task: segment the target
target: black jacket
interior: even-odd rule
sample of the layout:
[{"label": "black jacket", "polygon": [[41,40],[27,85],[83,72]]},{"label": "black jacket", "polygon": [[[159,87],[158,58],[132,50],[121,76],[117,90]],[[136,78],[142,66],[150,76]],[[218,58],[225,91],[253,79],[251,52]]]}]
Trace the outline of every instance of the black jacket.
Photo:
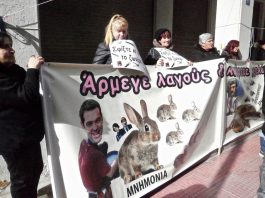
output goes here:
[{"label": "black jacket", "polygon": [[196,44],[194,47],[192,52],[191,55],[190,61],[194,62],[198,62],[210,60],[221,58],[221,57],[216,48],[215,47],[208,51],[204,50],[199,44]]},{"label": "black jacket", "polygon": [[251,55],[250,60],[257,61],[261,61],[265,60],[265,50],[263,48],[259,47],[252,47],[251,50]]},{"label": "black jacket", "polygon": [[103,42],[101,43],[99,43],[98,47],[95,53],[95,55],[93,59],[93,64],[111,64],[112,60],[111,61],[111,56],[109,46],[107,45]]},{"label": "black jacket", "polygon": [[4,66],[0,64],[0,133],[0,153],[12,151],[16,149],[19,149],[20,145],[33,143],[34,142],[40,142],[44,135],[44,129],[42,109],[41,102],[41,97],[39,93],[39,70],[35,69],[28,69],[27,72],[21,67],[15,64],[9,67]]},{"label": "black jacket", "polygon": [[238,53],[234,54],[236,53],[234,53],[229,54],[229,52],[225,50],[223,50],[221,54],[221,57],[224,57],[227,61],[228,59],[241,60],[242,58],[242,56],[240,51],[238,51]]},{"label": "black jacket", "polygon": [[161,56],[159,52],[154,48],[151,48],[148,53],[144,61],[144,64],[147,65],[154,65],[158,62],[157,61]]}]

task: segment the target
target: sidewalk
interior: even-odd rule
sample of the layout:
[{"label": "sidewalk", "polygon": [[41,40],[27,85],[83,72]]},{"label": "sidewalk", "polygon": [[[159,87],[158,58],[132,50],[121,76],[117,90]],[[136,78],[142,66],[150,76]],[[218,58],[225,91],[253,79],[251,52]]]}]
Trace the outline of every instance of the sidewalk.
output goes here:
[{"label": "sidewalk", "polygon": [[254,198],[259,185],[259,167],[262,162],[262,159],[259,155],[259,137],[257,132],[255,132],[226,146],[220,156],[215,155],[192,169],[182,176],[154,191],[144,197],[159,198]]},{"label": "sidewalk", "polygon": [[[44,167],[43,172],[42,172],[38,186],[38,194],[39,194],[38,198],[52,198],[52,192],[50,178],[49,170],[48,169],[47,164],[45,164]],[[9,185],[4,189],[0,189],[0,198],[11,198],[10,189],[10,185]]]},{"label": "sidewalk", "polygon": [[[197,166],[189,170],[180,177],[175,179],[143,197],[160,198],[255,198],[259,183],[259,167],[262,162],[262,158],[258,155],[259,151],[259,137],[257,132],[256,132],[225,146],[223,151],[219,157],[215,155],[209,158]],[[46,186],[48,187],[47,191],[50,193],[51,189],[49,185],[50,181],[49,175],[43,174],[40,181],[39,188],[41,189]],[[0,194],[0,198],[10,198],[9,188]],[[52,196],[42,192],[40,198],[51,198]]]}]

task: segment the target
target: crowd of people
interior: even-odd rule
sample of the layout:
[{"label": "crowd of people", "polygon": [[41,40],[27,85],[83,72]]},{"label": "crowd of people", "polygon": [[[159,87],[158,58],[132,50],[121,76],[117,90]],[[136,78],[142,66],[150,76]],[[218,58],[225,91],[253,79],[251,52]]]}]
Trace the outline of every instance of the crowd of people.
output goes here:
[{"label": "crowd of people", "polygon": [[[11,195],[16,198],[20,197],[37,198],[37,188],[43,165],[41,153],[40,142],[44,136],[43,117],[41,103],[41,96],[39,93],[39,68],[45,62],[42,56],[32,56],[29,60],[26,71],[21,67],[15,64],[15,52],[12,47],[12,39],[6,32],[0,32],[0,91],[1,95],[0,102],[0,152],[7,164],[11,180]],[[82,141],[80,145],[79,161],[80,171],[84,185],[87,189],[91,196],[102,195],[105,188],[105,197],[111,197],[110,180],[117,170],[117,162],[110,165],[106,160],[108,144],[99,144],[102,138],[103,126],[103,121],[100,106],[95,100],[87,100],[82,105],[80,109],[80,119],[82,127],[86,130],[88,138]],[[210,33],[204,33],[198,36],[198,41],[192,48],[191,56],[186,59],[192,62],[197,62],[211,60],[220,58],[241,60],[242,56],[240,52],[240,42],[236,40],[229,41],[221,53],[214,46],[214,36]],[[129,39],[128,22],[122,15],[116,14],[110,20],[105,30],[105,37],[103,42],[98,44],[92,64],[111,64],[111,55],[109,46],[113,41],[123,39]],[[145,65],[153,65],[164,66],[164,60],[155,48],[164,48],[175,52],[172,40],[172,34],[168,28],[160,28],[155,31],[152,46],[144,59]],[[251,50],[250,60],[256,61],[265,60],[265,41],[262,40],[255,43]],[[122,134],[118,134],[121,130],[116,122],[113,125],[113,129],[117,134],[117,142],[132,126],[127,124],[126,118],[122,118],[123,130]],[[101,173],[96,176],[95,171],[99,167],[101,167]],[[262,107],[263,113],[265,113],[265,100]],[[264,137],[261,137],[261,146],[265,142]],[[94,166],[96,161],[99,161],[100,166]],[[265,153],[265,147],[261,149],[261,154]],[[94,131],[93,127],[97,125],[97,132]],[[265,124],[262,129],[265,131]],[[263,168],[265,172],[265,163]]]},{"label": "crowd of people", "polygon": [[[235,40],[229,41],[227,45],[221,53],[214,46],[214,36],[210,33],[204,33],[198,36],[198,42],[193,46],[190,57],[185,57],[191,62],[197,62],[211,60],[221,58],[241,60],[242,58],[239,48],[239,41]],[[109,46],[113,41],[123,39],[129,39],[129,26],[128,22],[122,15],[116,14],[110,20],[105,30],[105,37],[103,42],[99,43],[94,56],[92,63],[95,64],[111,64],[111,55]],[[155,31],[152,46],[147,54],[144,58],[144,65],[155,65],[164,66],[164,60],[161,55],[155,48],[165,48],[174,52],[178,54],[175,50],[172,40],[172,34],[170,30],[166,28],[160,28]],[[255,57],[262,53],[258,52]]]}]

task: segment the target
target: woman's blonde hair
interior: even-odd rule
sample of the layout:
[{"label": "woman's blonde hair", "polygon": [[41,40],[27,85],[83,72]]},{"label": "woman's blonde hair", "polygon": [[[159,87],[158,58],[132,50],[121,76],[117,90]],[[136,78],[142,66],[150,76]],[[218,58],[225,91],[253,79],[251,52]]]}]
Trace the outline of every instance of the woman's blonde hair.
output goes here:
[{"label": "woman's blonde hair", "polygon": [[117,14],[115,14],[110,20],[108,24],[105,29],[105,36],[104,41],[106,45],[108,45],[112,43],[113,39],[112,29],[113,25],[116,26],[117,26],[128,29],[128,23],[126,19],[121,15]]}]

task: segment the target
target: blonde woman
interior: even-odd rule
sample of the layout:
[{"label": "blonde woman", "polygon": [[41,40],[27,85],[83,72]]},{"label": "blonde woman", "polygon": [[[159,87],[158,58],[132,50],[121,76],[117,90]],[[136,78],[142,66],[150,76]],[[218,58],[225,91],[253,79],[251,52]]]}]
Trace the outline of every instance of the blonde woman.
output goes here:
[{"label": "blonde woman", "polygon": [[93,60],[93,64],[111,64],[111,56],[109,46],[114,40],[128,39],[128,24],[127,20],[121,15],[117,14],[113,16],[112,16],[105,30],[105,35],[104,42],[100,43],[95,53],[94,59]]}]

